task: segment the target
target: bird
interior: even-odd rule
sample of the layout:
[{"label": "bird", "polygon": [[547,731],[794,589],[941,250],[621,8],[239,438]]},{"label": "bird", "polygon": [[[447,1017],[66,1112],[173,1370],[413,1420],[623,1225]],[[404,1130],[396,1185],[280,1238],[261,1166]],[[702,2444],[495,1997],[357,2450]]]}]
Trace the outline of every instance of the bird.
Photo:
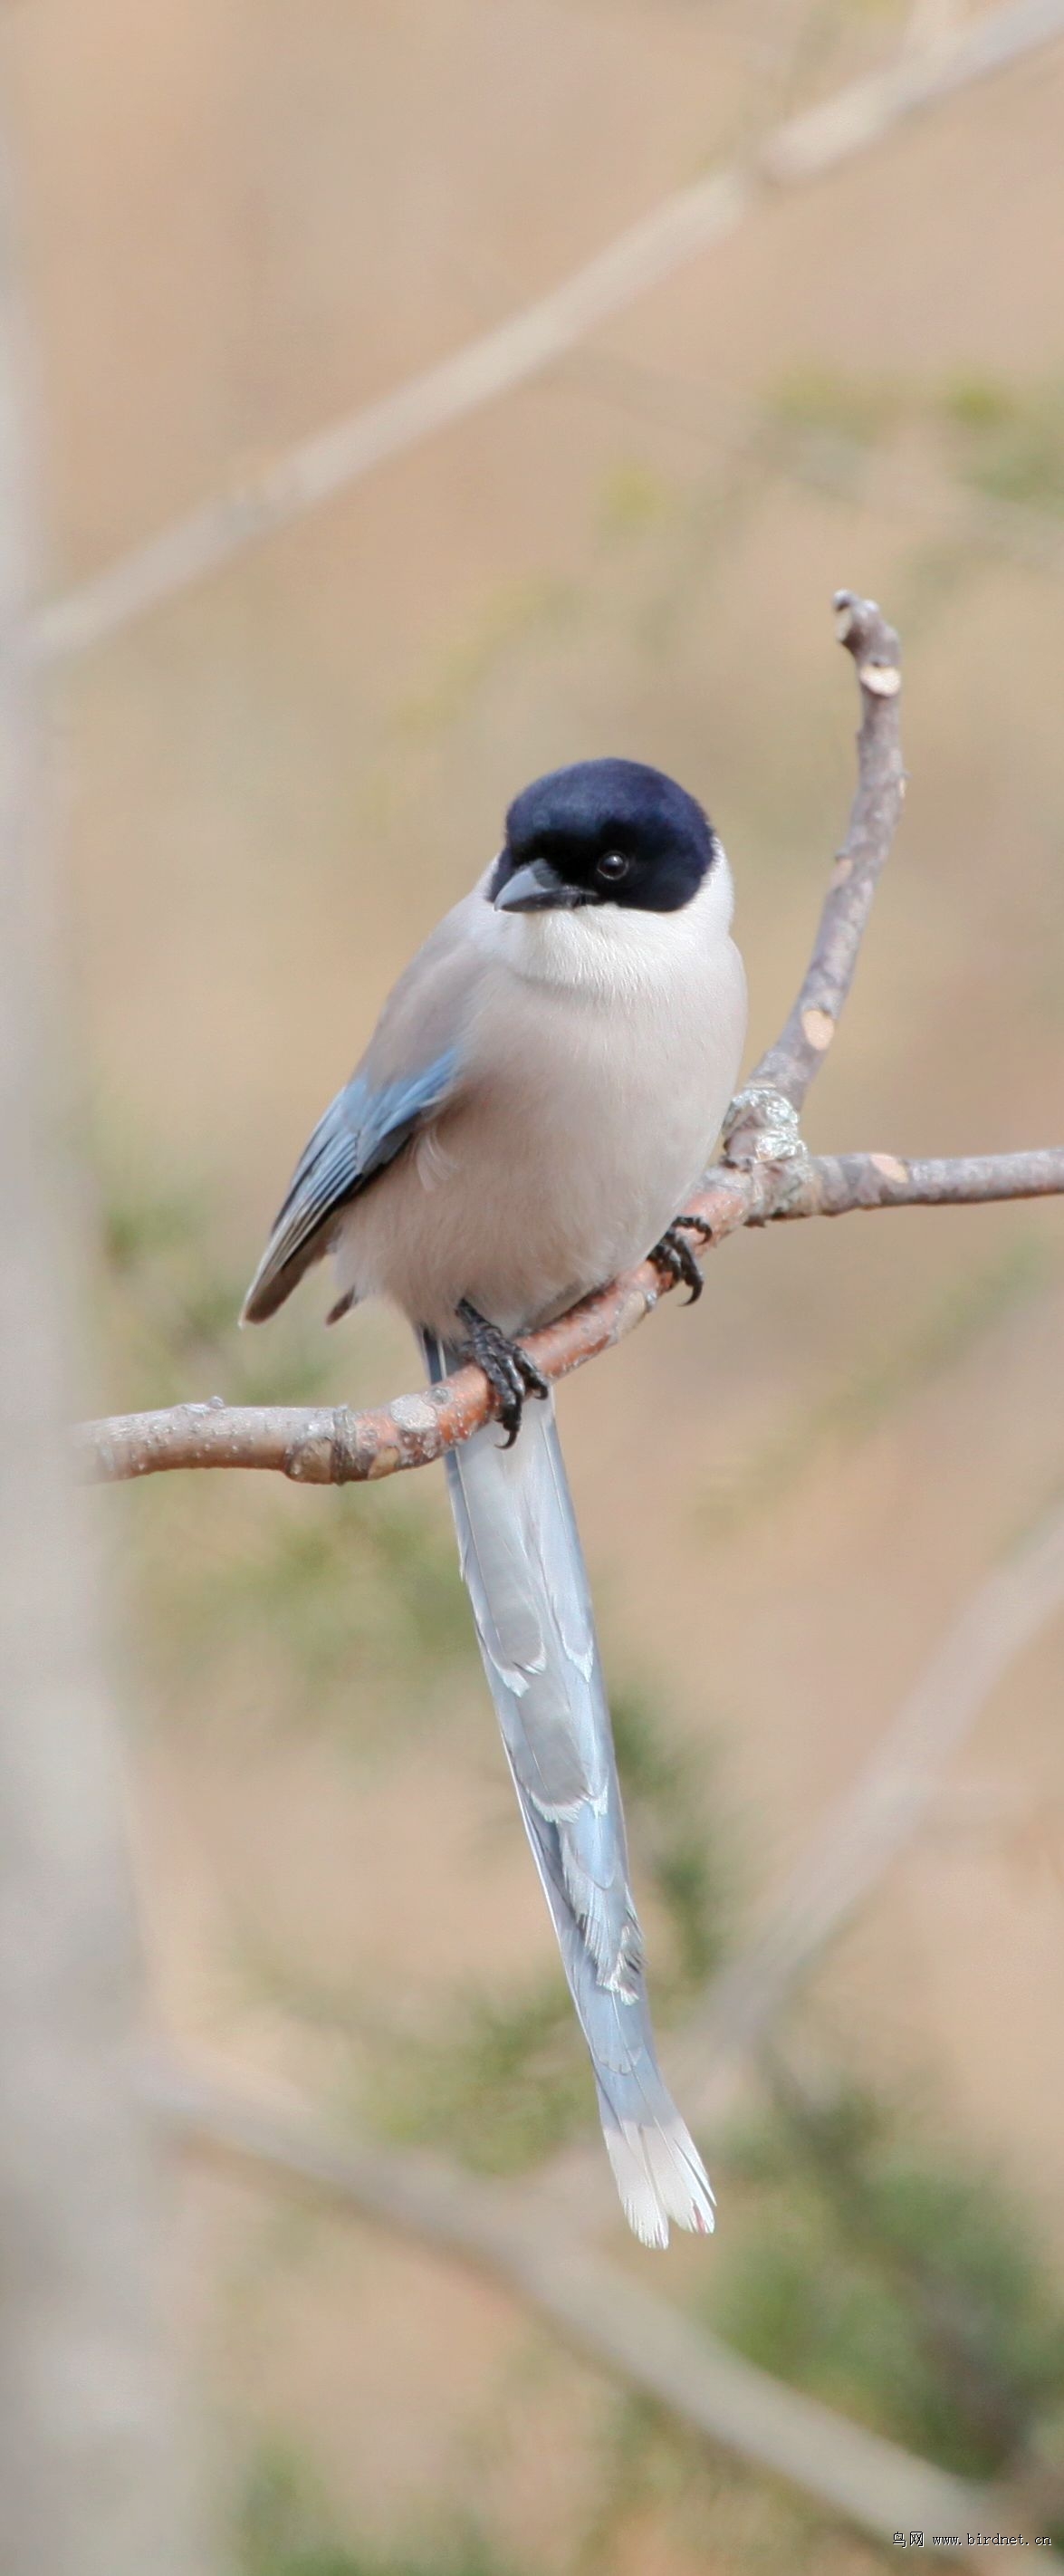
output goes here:
[{"label": "bird", "polygon": [[328,1322],[373,1297],[391,1301],[418,1334],[430,1383],[472,1356],[488,1375],[498,1412],[445,1460],[463,1573],[510,1771],[593,2071],[604,2140],[626,2218],[645,2245],[666,2246],[670,2221],[699,2234],[714,2227],[714,2198],[704,2165],[660,2075],[649,2011],[643,1938],[631,1889],[623,1810],[589,1587],[558,1437],[551,1388],[524,1346],[526,1336],[647,1255],[698,1295],[702,1274],[688,1235],[709,1230],[684,1212],[709,1159],[735,1085],[746,1029],[746,977],[731,931],[733,892],[726,852],[702,805],[672,778],[645,763],[611,756],[580,761],[537,778],[511,802],[499,853],[423,944],[389,996],[366,1052],[315,1128],[297,1166],[244,1303],[242,1322],[266,1321],[312,1265],[331,1254],[338,1292]]}]

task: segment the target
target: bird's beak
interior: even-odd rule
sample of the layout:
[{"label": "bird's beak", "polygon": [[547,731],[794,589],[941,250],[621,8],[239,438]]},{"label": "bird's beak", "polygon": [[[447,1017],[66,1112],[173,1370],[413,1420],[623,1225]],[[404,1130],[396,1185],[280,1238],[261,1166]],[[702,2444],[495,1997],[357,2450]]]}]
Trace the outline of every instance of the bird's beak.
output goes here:
[{"label": "bird's beak", "polygon": [[538,858],[518,868],[504,882],[494,897],[495,909],[513,912],[529,912],[552,908],[571,908],[583,899],[579,889],[568,884],[547,859]]}]

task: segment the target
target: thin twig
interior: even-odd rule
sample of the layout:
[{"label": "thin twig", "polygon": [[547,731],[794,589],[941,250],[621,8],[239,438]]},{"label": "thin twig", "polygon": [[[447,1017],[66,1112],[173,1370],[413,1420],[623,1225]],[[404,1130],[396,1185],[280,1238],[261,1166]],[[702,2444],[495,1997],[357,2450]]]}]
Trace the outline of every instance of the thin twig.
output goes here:
[{"label": "thin twig", "polygon": [[939,1159],[898,1157],[884,1152],[813,1158],[778,1185],[772,1217],[779,1220],[816,1214],[834,1217],[857,1209],[874,1210],[892,1206],[971,1205],[1055,1195],[1064,1190],[1064,1147],[1049,1147],[992,1155]]},{"label": "thin twig", "polygon": [[195,2149],[237,2157],[262,2176],[318,2194],[343,2214],[362,2214],[503,2284],[582,2354],[757,2471],[778,2476],[878,2540],[912,2528],[978,2530],[988,2523],[985,2494],[776,2380],[564,2231],[536,2193],[474,2180],[439,2159],[390,2146],[336,2144],[301,2113],[249,2098],[243,2090],[164,2062],[147,2077],[147,2098],[170,2133]]},{"label": "thin twig", "polygon": [[199,581],[391,459],[543,372],[602,324],[735,229],[769,189],[805,185],[871,147],[903,121],[964,87],[999,71],[1064,34],[1064,0],[1006,0],[973,25],[946,36],[932,49],[906,51],[897,63],[776,129],[746,166],[700,180],[666,200],[558,288],[385,397],[338,421],[191,512],[43,610],[36,627],[38,652],[49,662],[85,651]]},{"label": "thin twig", "polygon": [[761,1059],[751,1079],[751,1092],[768,1086],[799,1109],[832,1041],[851,985],[878,878],[892,843],[905,793],[899,721],[901,681],[899,641],[875,604],[840,590],[834,601],[838,639],[852,655],[861,692],[861,725],[858,740],[858,781],[845,840],[836,860],[804,983],[780,1036]]}]

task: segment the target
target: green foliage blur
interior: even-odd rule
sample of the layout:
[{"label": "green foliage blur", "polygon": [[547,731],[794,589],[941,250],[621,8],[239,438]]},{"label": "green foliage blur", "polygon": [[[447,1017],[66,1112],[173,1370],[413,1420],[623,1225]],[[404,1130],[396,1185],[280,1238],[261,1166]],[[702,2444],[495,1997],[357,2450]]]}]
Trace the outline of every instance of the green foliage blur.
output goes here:
[{"label": "green foliage blur", "polygon": [[775,1509],[815,1473],[826,1455],[839,1458],[894,1418],[909,1399],[959,1365],[994,1325],[1038,1295],[1054,1269],[1055,1247],[1041,1234],[1017,1231],[1003,1253],[975,1269],[965,1265],[925,1310],[893,1336],[866,1350],[819,1398],[795,1411],[723,1481],[719,1479],[706,1493],[702,1507],[707,1527],[716,1535],[734,1537],[763,1511]]},{"label": "green foliage blur", "polygon": [[[125,1518],[142,1664],[163,1715],[188,1708],[209,1672],[215,1705],[233,1693],[259,1708],[263,1725],[357,1728],[360,1739],[414,1707],[419,1686],[471,1655],[469,1624],[449,1533],[405,1478],[370,1497],[356,1489],[290,1492],[274,1477],[160,1477],[114,1497]],[[225,1259],[225,1225],[206,1185],[195,1177],[162,1184],[137,1152],[104,1131],[96,1147],[102,1209],[102,1313],[112,1402],[123,1411],[200,1399],[219,1391],[233,1405],[359,1402],[365,1390],[365,1360],[355,1335],[342,1344],[343,1394],[337,1386],[338,1346],[306,1304],[284,1309],[267,1332],[234,1330],[247,1280]]]},{"label": "green foliage blur", "polygon": [[[585,2126],[594,2107],[585,2049],[560,1971],[552,1970],[517,1993],[459,1995],[441,2033],[437,2014],[430,2029],[415,2029],[386,2045],[375,2103],[376,2119],[396,2139],[443,2144],[475,2169],[505,2175],[527,2170]],[[610,1697],[634,1869],[651,1935],[655,2018],[668,2028],[725,1954],[735,1894],[735,1864],[726,1851],[704,1759],[671,1740],[650,1692],[620,1689]]]},{"label": "green foliage blur", "polygon": [[1030,510],[1058,514],[1064,507],[1064,382],[1057,376],[1025,383],[990,373],[963,373],[937,383],[871,373],[847,375],[829,367],[809,364],[791,370],[770,389],[760,433],[766,453],[785,465],[803,441],[822,441],[825,465],[833,448],[839,472],[862,455],[902,438],[920,441],[937,468],[989,498]]},{"label": "green foliage blur", "polygon": [[252,2464],[237,2515],[237,2576],[515,2576],[515,2572],[475,2537],[450,2539],[393,2554],[347,2543],[336,2535],[334,2515],[320,2484],[306,2465],[287,2450],[267,2447]]},{"label": "green foliage blur", "polygon": [[961,2476],[984,2480],[1011,2473],[1059,2446],[1064,2435],[1064,2306],[1048,2277],[1033,2225],[991,2173],[973,2168],[957,2143],[925,2145],[918,2115],[838,2079],[801,2082],[779,2054],[770,2065],[771,2107],[761,2121],[733,2141],[727,2161],[732,2183],[746,2188],[745,2214],[724,2245],[705,2308],[717,2329],[751,2359]]}]

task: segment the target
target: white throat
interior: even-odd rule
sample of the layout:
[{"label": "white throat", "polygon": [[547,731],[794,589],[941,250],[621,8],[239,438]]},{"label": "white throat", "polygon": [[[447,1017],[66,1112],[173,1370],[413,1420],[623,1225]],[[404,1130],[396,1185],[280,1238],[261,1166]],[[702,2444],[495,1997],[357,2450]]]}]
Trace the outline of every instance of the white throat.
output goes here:
[{"label": "white throat", "polygon": [[735,898],[726,855],[718,843],[718,855],[696,895],[677,911],[659,912],[607,903],[518,914],[490,914],[492,945],[513,972],[526,981],[574,990],[584,989],[607,999],[618,999],[644,985],[665,980],[687,955],[703,954],[728,937]]}]

